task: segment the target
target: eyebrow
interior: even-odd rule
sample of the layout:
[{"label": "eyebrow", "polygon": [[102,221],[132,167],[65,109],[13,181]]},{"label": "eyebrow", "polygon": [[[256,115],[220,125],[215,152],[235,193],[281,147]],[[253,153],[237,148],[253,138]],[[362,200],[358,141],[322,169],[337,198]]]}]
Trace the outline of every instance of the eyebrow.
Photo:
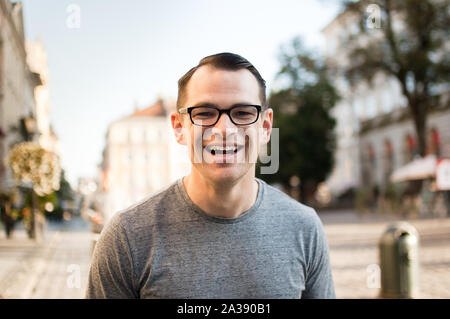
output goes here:
[{"label": "eyebrow", "polygon": [[[207,102],[200,102],[198,103],[193,105],[192,107],[214,107],[219,109],[221,108],[217,105],[213,103]],[[245,102],[239,102],[241,103],[236,103],[228,107],[231,108],[235,106],[246,105],[254,105],[256,104]]]}]

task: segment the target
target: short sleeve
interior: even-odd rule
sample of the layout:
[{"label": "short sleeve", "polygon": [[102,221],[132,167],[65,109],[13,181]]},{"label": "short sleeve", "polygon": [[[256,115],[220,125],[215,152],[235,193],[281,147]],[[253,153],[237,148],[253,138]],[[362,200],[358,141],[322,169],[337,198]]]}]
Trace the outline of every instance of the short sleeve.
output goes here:
[{"label": "short sleeve", "polygon": [[302,298],[307,299],[332,299],[336,298],[333,280],[330,260],[328,243],[326,237],[321,221],[314,210],[314,227],[310,241],[310,246],[308,250],[309,254],[308,253],[307,276],[305,286],[305,290],[302,294]]},{"label": "short sleeve", "polygon": [[121,218],[120,213],[117,213],[104,228],[96,245],[92,258],[85,298],[88,299],[125,299],[138,298],[139,294],[135,288],[134,281],[134,266],[132,253],[126,232],[121,222]]}]

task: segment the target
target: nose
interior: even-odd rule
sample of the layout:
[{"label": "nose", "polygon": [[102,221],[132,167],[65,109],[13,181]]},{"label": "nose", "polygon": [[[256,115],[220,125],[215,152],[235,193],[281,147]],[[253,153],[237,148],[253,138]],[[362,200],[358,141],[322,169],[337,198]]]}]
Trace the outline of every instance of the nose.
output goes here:
[{"label": "nose", "polygon": [[227,142],[229,138],[230,139],[235,140],[231,138],[236,134],[235,130],[236,126],[231,120],[227,113],[222,113],[219,118],[217,122],[212,129],[212,132],[215,140],[217,139],[222,142]]},{"label": "nose", "polygon": [[231,121],[231,120],[228,114],[224,113],[222,113],[219,118],[217,123],[213,126],[219,129],[223,132],[228,128],[233,128],[237,126]]}]

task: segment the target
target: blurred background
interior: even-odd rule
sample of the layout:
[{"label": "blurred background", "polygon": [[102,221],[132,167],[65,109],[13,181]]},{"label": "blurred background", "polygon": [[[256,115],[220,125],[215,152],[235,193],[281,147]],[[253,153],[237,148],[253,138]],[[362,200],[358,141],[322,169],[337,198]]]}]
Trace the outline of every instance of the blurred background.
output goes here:
[{"label": "blurred background", "polygon": [[204,56],[220,52],[236,52],[253,63],[266,80],[269,105],[274,109],[274,127],[279,128],[279,149],[270,144],[271,153],[278,152],[279,168],[275,174],[262,174],[260,168],[267,164],[257,163],[257,176],[303,203],[315,208],[324,225],[329,244],[337,298],[450,298],[450,75],[449,0],[312,1],[281,0],[277,1],[113,1],[0,0],[0,206],[1,220],[0,247],[0,298],[83,298],[93,249],[100,233],[112,215],[189,173],[186,149],[176,143],[171,131],[168,114],[176,109],[177,80]]}]

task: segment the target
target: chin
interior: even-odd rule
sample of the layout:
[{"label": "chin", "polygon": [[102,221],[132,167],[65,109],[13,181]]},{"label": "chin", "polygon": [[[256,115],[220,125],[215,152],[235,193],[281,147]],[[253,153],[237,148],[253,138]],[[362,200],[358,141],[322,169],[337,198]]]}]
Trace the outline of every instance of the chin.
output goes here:
[{"label": "chin", "polygon": [[233,183],[237,181],[246,176],[249,171],[250,167],[246,165],[234,165],[227,167],[222,164],[213,164],[213,167],[209,167],[202,170],[205,177],[212,181],[219,183]]}]

